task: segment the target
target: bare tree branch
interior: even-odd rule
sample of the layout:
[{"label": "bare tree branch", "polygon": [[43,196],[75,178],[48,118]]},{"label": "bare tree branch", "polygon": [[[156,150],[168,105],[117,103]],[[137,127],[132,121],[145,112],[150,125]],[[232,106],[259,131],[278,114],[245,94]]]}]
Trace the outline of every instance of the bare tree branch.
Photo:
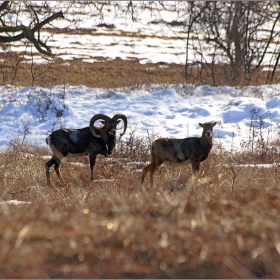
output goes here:
[{"label": "bare tree branch", "polygon": [[4,1],[0,6],[0,11],[6,10],[8,7],[8,5],[10,1]]},{"label": "bare tree branch", "polygon": [[[0,33],[6,33],[9,35],[5,36],[0,36],[0,42],[8,43],[12,42],[19,41],[25,38],[31,42],[40,53],[47,55],[51,55],[52,53],[50,48],[45,43],[40,40],[40,36],[39,35],[37,40],[35,37],[35,32],[39,33],[43,26],[58,18],[64,18],[63,12],[61,11],[56,13],[55,13],[47,18],[41,22],[39,22],[32,28],[27,27],[23,25],[15,26],[4,26],[0,27]],[[0,11],[3,10],[7,9],[9,1],[5,1],[0,7]],[[19,31],[23,31],[19,34],[13,36],[8,33],[21,32]],[[35,15],[38,22],[38,18],[36,14]]]}]

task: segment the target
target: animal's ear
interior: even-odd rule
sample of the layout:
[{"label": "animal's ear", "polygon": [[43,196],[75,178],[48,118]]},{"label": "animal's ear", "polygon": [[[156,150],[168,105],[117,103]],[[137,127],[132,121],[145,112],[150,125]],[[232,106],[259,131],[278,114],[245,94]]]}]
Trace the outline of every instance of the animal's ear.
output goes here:
[{"label": "animal's ear", "polygon": [[213,124],[212,122],[212,127],[214,127],[217,123],[218,122],[214,122]]},{"label": "animal's ear", "polygon": [[203,127],[203,124],[199,123],[200,126]]}]

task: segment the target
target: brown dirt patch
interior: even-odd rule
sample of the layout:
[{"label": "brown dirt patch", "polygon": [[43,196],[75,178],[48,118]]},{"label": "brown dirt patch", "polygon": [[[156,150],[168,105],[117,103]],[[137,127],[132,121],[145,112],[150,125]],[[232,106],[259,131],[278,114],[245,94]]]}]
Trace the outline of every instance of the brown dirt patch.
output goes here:
[{"label": "brown dirt patch", "polygon": [[104,61],[104,58],[100,58],[100,60],[93,63],[85,62],[81,59],[77,59],[66,61],[58,58],[47,64],[31,64],[24,61],[18,63],[19,57],[10,57],[7,63],[0,68],[0,82],[2,85],[11,84],[18,86],[41,86],[45,87],[59,84],[80,85],[84,85],[88,87],[101,88],[133,87],[144,84],[180,84],[185,82],[184,73],[184,65],[162,63],[152,64],[140,64],[137,59],[127,60],[118,59]]}]

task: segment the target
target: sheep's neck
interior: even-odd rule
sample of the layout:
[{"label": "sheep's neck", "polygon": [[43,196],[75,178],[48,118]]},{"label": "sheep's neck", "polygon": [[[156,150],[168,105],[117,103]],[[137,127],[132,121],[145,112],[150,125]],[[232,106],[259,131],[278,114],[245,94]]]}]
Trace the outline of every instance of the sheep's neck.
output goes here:
[{"label": "sheep's neck", "polygon": [[201,137],[200,141],[202,146],[206,148],[207,148],[208,151],[210,151],[213,145],[213,139],[212,135],[211,137],[207,137],[204,133]]}]

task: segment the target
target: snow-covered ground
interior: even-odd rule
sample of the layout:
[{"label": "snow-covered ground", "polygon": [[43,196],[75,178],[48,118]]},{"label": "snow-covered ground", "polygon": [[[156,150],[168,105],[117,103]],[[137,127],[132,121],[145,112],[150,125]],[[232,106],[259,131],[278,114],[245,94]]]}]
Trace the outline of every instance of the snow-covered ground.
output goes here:
[{"label": "snow-covered ground", "polygon": [[[60,127],[79,128],[87,126],[91,117],[95,114],[102,113],[112,116],[118,112],[124,113],[128,118],[128,130],[122,140],[126,141],[131,133],[152,138],[162,137],[182,138],[192,136],[198,136],[202,133],[198,122],[215,121],[219,122],[215,127],[215,149],[222,147],[227,150],[242,148],[242,143],[253,137],[252,129],[254,132],[254,140],[261,136],[266,141],[271,141],[279,137],[280,129],[280,84],[274,85],[252,86],[242,88],[238,88],[223,86],[219,87],[183,85],[176,85],[165,88],[156,85],[148,87],[144,85],[137,89],[110,90],[73,86],[58,85],[51,88],[1,86],[0,111],[0,148],[5,149],[9,146],[11,140],[34,143],[45,147],[45,137],[52,131]],[[184,32],[182,25],[171,27],[161,23],[163,18],[168,18],[169,22],[178,19],[177,11],[162,10],[159,5],[152,17],[149,11],[139,14],[138,21],[134,22],[127,16],[122,15],[116,16],[110,7],[105,7],[103,23],[115,25],[113,29],[97,26],[100,22],[86,6],[81,5],[82,13],[80,25],[75,25],[76,28],[92,28],[92,34],[82,35],[78,32],[73,32],[62,34],[53,34],[49,43],[54,53],[64,59],[79,58],[92,63],[95,57],[104,57],[104,59],[113,59],[117,57],[124,59],[138,58],[142,63],[162,61],[168,63],[172,62],[180,64],[185,64],[185,43],[182,39]],[[69,27],[70,18],[55,22],[60,28]],[[11,45],[10,51],[20,51],[23,46],[21,42]],[[64,2],[49,2],[55,5],[64,5]],[[36,63],[44,63],[38,54]],[[121,36],[121,31],[134,36]]]},{"label": "snow-covered ground", "polygon": [[[69,32],[61,33],[44,31],[40,32],[40,37],[42,41],[48,39],[47,43],[51,48],[53,54],[62,59],[69,60],[82,57],[83,61],[91,63],[101,58],[108,60],[119,58],[126,60],[133,59],[139,59],[140,63],[154,63],[161,62],[185,64],[185,39],[186,33],[184,27],[179,25],[171,27],[162,22],[164,17],[169,22],[178,20],[178,12],[175,10],[166,10],[156,3],[153,5],[157,7],[152,13],[149,9],[144,10],[140,9],[137,15],[137,21],[132,20],[130,14],[122,13],[117,13],[111,5],[105,5],[103,8],[103,17],[96,16],[97,11],[90,6],[82,3],[73,4],[73,11],[69,11],[65,13],[65,19],[61,19],[53,21],[49,28],[56,28],[70,30],[75,30],[75,32]],[[7,44],[9,51],[22,52],[31,51],[20,41]],[[49,1],[48,5],[55,6],[55,11],[65,11],[68,6],[68,1]],[[33,46],[33,58],[32,63],[47,63],[47,58],[40,55],[36,55],[36,51]],[[20,14],[20,22],[28,27],[30,20],[30,16],[28,12]],[[11,23],[14,24],[19,20],[17,17],[7,14]],[[120,9],[126,11],[128,1],[120,2]],[[0,48],[0,53],[7,51]],[[165,5],[169,6],[168,0]],[[112,29],[105,26],[112,26]],[[24,57],[28,58],[28,54]]]},{"label": "snow-covered ground", "polygon": [[[49,7],[54,7],[54,11],[65,11],[65,18],[52,21],[47,28],[58,28],[66,33],[43,30],[40,34],[40,38],[44,43],[47,39],[47,44],[51,49],[53,54],[64,60],[79,58],[91,63],[99,59],[109,60],[119,58],[126,60],[133,59],[138,59],[141,64],[162,62],[179,64],[184,65],[186,61],[186,45],[188,36],[184,24],[180,24],[186,19],[186,4],[182,1],[164,1],[164,7],[157,1],[147,2],[147,7],[151,5],[152,9],[142,9],[140,1],[134,1],[136,19],[132,20],[130,12],[127,12],[129,1],[118,1],[118,5],[112,4],[102,6],[102,17],[98,10],[92,6],[82,2],[72,3],[72,7],[69,11],[69,1],[48,1]],[[188,60],[193,63],[202,60],[212,64],[213,52],[209,44],[201,44],[204,34],[191,33],[191,39],[188,49]],[[32,51],[33,58],[31,63],[47,63],[47,58],[37,54],[35,47],[27,48],[22,41],[8,43],[5,50],[0,48],[0,52],[11,52],[28,53]],[[30,11],[22,11],[19,15],[15,16],[8,13],[6,15],[11,25],[19,23],[29,27],[30,21]],[[263,60],[263,65],[273,64],[272,55],[277,47],[277,39],[272,41]],[[270,33],[264,31],[268,26],[260,26],[259,36],[264,36],[268,39]],[[218,61],[225,63],[226,57],[222,56]],[[203,51],[203,60],[199,52]],[[279,32],[277,25],[274,29]],[[263,38],[257,38],[261,42]],[[25,54],[25,58],[30,57]]]},{"label": "snow-covered ground", "polygon": [[145,87],[132,90],[128,89],[116,90],[95,89],[82,86],[56,86],[51,88],[29,87],[18,87],[4,86],[0,87],[1,94],[0,105],[0,148],[6,149],[12,140],[17,140],[21,142],[27,142],[46,147],[45,138],[50,132],[61,127],[74,128],[80,128],[88,126],[90,118],[95,114],[100,113],[112,116],[116,113],[120,112],[126,115],[128,119],[128,132],[123,136],[122,141],[126,141],[132,133],[140,137],[145,136],[155,138],[160,137],[183,138],[191,136],[200,136],[202,132],[198,122],[216,121],[219,123],[215,127],[215,144],[213,149],[240,150],[243,142],[253,138],[252,125],[254,129],[254,140],[261,136],[268,142],[279,138],[280,128],[280,84],[276,85],[251,86],[239,89],[232,87],[223,86],[219,87],[182,85],[171,86],[167,88],[155,85],[149,88]]}]

